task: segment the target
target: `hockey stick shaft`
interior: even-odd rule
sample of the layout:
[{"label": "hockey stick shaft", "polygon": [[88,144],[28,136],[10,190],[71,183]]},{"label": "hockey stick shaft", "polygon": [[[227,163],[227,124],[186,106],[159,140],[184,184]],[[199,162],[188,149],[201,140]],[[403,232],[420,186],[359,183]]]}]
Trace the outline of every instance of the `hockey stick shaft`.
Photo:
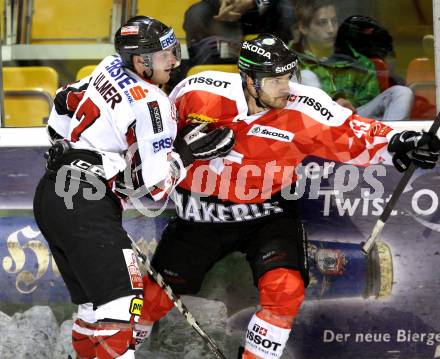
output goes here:
[{"label": "hockey stick shaft", "polygon": [[[384,226],[395,206],[400,196],[403,192],[412,176],[416,168],[413,162],[409,167],[401,178],[390,199],[376,223],[371,233],[366,241],[362,247],[362,252],[367,255],[369,254],[374,245],[376,240],[382,232]],[[428,132],[434,134],[436,134],[440,126],[440,113],[438,113],[435,119]]]},{"label": "hockey stick shaft", "polygon": [[145,268],[147,272],[165,292],[174,305],[185,318],[186,320],[199,335],[206,343],[217,359],[226,359],[225,355],[223,354],[214,341],[206,332],[202,330],[200,326],[194,317],[189,311],[185,305],[177,296],[172,290],[170,286],[166,284],[162,276],[152,267],[150,262],[148,258],[140,249],[136,242],[129,236],[133,248],[140,259]]}]

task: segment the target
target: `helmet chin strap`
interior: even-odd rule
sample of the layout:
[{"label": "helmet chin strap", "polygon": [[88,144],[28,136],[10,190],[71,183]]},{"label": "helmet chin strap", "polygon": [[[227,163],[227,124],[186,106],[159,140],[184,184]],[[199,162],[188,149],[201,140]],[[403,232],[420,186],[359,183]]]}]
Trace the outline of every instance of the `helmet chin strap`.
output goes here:
[{"label": "helmet chin strap", "polygon": [[[256,78],[252,78],[253,82],[253,86],[258,96],[254,96],[249,90],[245,91],[255,100],[256,105],[260,108],[267,109],[271,107],[267,105],[260,99],[261,86],[260,81],[260,80]],[[245,77],[242,76],[242,84],[243,90],[245,90],[247,85],[246,84]],[[249,75],[244,75],[247,76]]]},{"label": "helmet chin strap", "polygon": [[258,107],[266,109],[271,107],[265,104],[260,100],[260,96],[256,96],[258,97],[255,97],[255,100]]},{"label": "helmet chin strap", "polygon": [[258,79],[254,79],[254,88],[257,94],[257,96],[256,97],[251,95],[255,100],[258,107],[263,108],[265,109],[270,107],[262,102],[260,98],[261,87],[260,80]]},{"label": "helmet chin strap", "polygon": [[154,74],[154,71],[151,67],[151,71],[149,76],[146,71],[145,69],[143,72],[143,74],[142,74],[145,79],[150,80],[152,79],[150,78],[152,78]]},{"label": "helmet chin strap", "polygon": [[145,69],[142,74],[142,75],[147,81],[151,81],[151,79],[153,76],[154,75],[153,62],[152,58],[149,55],[145,60],[144,58],[143,65],[151,70],[149,75]]}]

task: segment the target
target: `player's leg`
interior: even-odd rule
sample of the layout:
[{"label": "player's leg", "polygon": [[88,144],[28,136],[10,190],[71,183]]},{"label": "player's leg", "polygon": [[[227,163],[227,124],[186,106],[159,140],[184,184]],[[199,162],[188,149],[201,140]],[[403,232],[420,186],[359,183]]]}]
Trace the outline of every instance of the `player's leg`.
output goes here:
[{"label": "player's leg", "polygon": [[[222,243],[219,239],[222,235],[221,227],[215,225],[216,231],[210,224],[190,224],[180,219],[172,219],[166,227],[152,260],[152,265],[163,277],[166,283],[171,287],[175,294],[195,294],[199,291],[205,275],[215,262],[222,258]],[[144,281],[145,290],[144,297],[144,304],[141,317],[141,323],[145,325],[151,325],[168,313],[174,305],[166,294],[153,279],[146,277]]]},{"label": "player's leg", "polygon": [[148,334],[143,327],[137,325],[142,304],[142,297],[133,295],[116,299],[95,308],[92,303],[87,303],[79,306],[78,317],[74,324],[72,332],[72,338],[73,346],[77,354],[81,358],[97,358],[101,359],[120,358],[135,358],[135,351],[139,346]]},{"label": "player's leg", "polygon": [[[106,357],[110,358],[123,355],[134,357],[135,347],[143,337],[143,330],[135,328],[142,304],[143,287],[141,274],[137,265],[136,257],[132,251],[130,241],[122,227],[122,216],[121,209],[111,193],[107,193],[101,200],[92,201],[84,198],[83,189],[93,190],[91,185],[81,182],[77,194],[72,197],[73,209],[67,209],[63,198],[55,194],[55,181],[48,181],[44,198],[38,198],[44,204],[38,208],[39,216],[39,225],[47,221],[47,225],[43,225],[56,261],[71,293],[72,299],[76,304],[85,304],[79,307],[79,317],[74,326],[72,333],[74,347],[79,357]],[[76,283],[85,295],[80,299],[72,288],[72,283]],[[63,262],[68,263],[70,270],[66,271]],[[93,303],[92,309],[85,303]]]},{"label": "player's leg", "polygon": [[168,313],[173,307],[173,303],[162,289],[149,275],[143,277],[144,291],[144,302],[139,323],[143,329],[146,333],[147,338],[151,333],[154,322],[158,321]]},{"label": "player's leg", "polygon": [[95,357],[95,343],[93,333],[94,332],[86,327],[85,323],[92,323],[96,320],[94,318],[93,303],[86,303],[78,305],[78,309],[77,318],[74,323],[72,329],[72,345],[79,358],[89,359]]},{"label": "player's leg", "polygon": [[357,113],[362,116],[365,117],[377,119],[383,121],[397,121],[409,119],[414,98],[413,92],[406,86],[395,85],[387,89],[368,102],[357,109]]},{"label": "player's leg", "polygon": [[95,345],[95,357],[100,358],[133,358],[136,348],[148,334],[146,328],[138,326],[138,322],[143,304],[143,289],[142,276],[138,266],[137,259],[131,247],[131,243],[125,231],[122,227],[122,216],[119,206],[109,194],[99,204],[88,202],[82,206],[83,214],[89,218],[82,226],[83,235],[78,235],[78,241],[82,242],[89,238],[89,242],[86,253],[83,248],[82,254],[70,247],[70,259],[77,263],[81,257],[82,266],[76,269],[77,276],[88,294],[90,301],[94,304],[92,322],[83,321],[79,326],[85,326],[89,333],[93,332],[93,338]]},{"label": "player's leg", "polygon": [[278,217],[274,217],[259,229],[254,241],[249,241],[248,256],[259,291],[261,310],[254,314],[247,328],[245,349],[242,358],[249,359],[280,358],[287,342],[293,322],[304,299],[304,289],[308,282],[306,259],[306,249],[307,245],[304,230],[299,220],[285,217]]},{"label": "player's leg", "polygon": [[[149,334],[148,329],[139,324],[139,319],[143,303],[141,281],[129,281],[134,284],[139,290],[134,291],[128,288],[125,292],[120,288],[113,293],[120,293],[121,296],[104,303],[90,302],[79,305],[78,312],[78,316],[72,328],[72,340],[73,346],[79,358],[134,358],[135,351]],[[133,261],[128,263],[126,267],[130,273],[134,273],[141,280],[140,272],[133,269],[138,265]],[[114,272],[107,280],[115,279],[116,284],[118,280]],[[125,265],[120,262],[121,268]],[[97,296],[92,293],[92,298]]]},{"label": "player's leg", "polygon": [[[59,197],[54,192],[54,185],[53,180],[49,176],[45,175],[40,181],[35,194],[33,207],[35,220],[42,234],[48,243],[53,258],[70,294],[72,302],[79,305],[78,310],[78,317],[77,321],[82,318],[89,316],[89,312],[88,308],[94,305],[91,303],[87,303],[89,299],[78,281],[65,252],[59,242],[60,237],[64,243],[71,240],[70,231],[59,233],[57,223],[68,223],[69,215],[66,216],[64,209],[56,208],[59,204]],[[93,358],[95,355],[93,337],[80,332],[75,333],[75,328],[72,332],[73,338],[73,345],[78,355],[83,358]]]},{"label": "player's leg", "polygon": [[280,358],[287,342],[293,322],[304,298],[304,283],[299,271],[283,268],[277,268],[267,272],[260,278],[258,287],[260,292],[260,304],[262,309],[253,315],[248,326],[246,337],[246,344],[243,358],[249,359],[258,358]]}]

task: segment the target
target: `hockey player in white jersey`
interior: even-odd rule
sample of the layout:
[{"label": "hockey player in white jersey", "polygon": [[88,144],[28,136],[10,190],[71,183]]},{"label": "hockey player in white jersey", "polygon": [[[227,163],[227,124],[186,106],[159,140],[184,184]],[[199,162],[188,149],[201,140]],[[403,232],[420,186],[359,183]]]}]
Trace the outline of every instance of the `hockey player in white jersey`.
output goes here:
[{"label": "hockey player in white jersey", "polygon": [[151,17],[138,16],[129,20],[115,33],[115,45],[118,56],[108,56],[97,66],[92,75],[58,90],[48,124],[48,129],[53,145],[48,153],[47,169],[37,188],[34,200],[34,212],[36,221],[49,246],[71,296],[72,302],[79,305],[78,316],[72,331],[73,346],[79,358],[134,358],[135,349],[148,333],[137,324],[143,300],[143,285],[141,275],[127,235],[122,226],[122,197],[118,194],[116,184],[118,176],[128,165],[124,155],[134,146],[131,167],[139,169],[130,173],[134,180],[131,185],[146,187],[154,200],[160,198],[175,187],[186,175],[185,168],[196,159],[212,158],[229,152],[234,143],[232,131],[224,128],[205,133],[194,127],[184,128],[183,133],[191,136],[177,137],[176,108],[158,86],[169,82],[171,70],[180,64],[180,46],[172,29]]}]

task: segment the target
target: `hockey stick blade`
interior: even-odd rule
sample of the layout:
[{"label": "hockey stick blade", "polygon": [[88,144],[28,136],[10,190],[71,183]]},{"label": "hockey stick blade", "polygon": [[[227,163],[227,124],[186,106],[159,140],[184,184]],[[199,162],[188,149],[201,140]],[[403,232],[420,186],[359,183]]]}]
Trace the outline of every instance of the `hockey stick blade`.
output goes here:
[{"label": "hockey stick blade", "polygon": [[[362,251],[365,255],[369,254],[373,247],[377,238],[378,238],[382,231],[384,226],[395,206],[399,198],[403,192],[412,176],[416,168],[413,162],[409,167],[401,178],[391,197],[389,201],[386,205],[380,217],[377,221],[371,233],[365,243],[362,244]],[[428,132],[434,134],[436,134],[440,126],[440,113],[438,113],[435,119]]]},{"label": "hockey stick blade", "polygon": [[223,354],[214,341],[206,332],[202,330],[200,326],[194,317],[189,311],[185,305],[177,296],[172,290],[170,286],[166,284],[163,278],[159,273],[155,271],[150,262],[148,258],[141,250],[137,244],[133,239],[129,236],[133,248],[143,265],[147,272],[156,282],[164,291],[177,309],[185,318],[186,320],[197,333],[203,339],[217,359],[226,359],[225,355]]}]

